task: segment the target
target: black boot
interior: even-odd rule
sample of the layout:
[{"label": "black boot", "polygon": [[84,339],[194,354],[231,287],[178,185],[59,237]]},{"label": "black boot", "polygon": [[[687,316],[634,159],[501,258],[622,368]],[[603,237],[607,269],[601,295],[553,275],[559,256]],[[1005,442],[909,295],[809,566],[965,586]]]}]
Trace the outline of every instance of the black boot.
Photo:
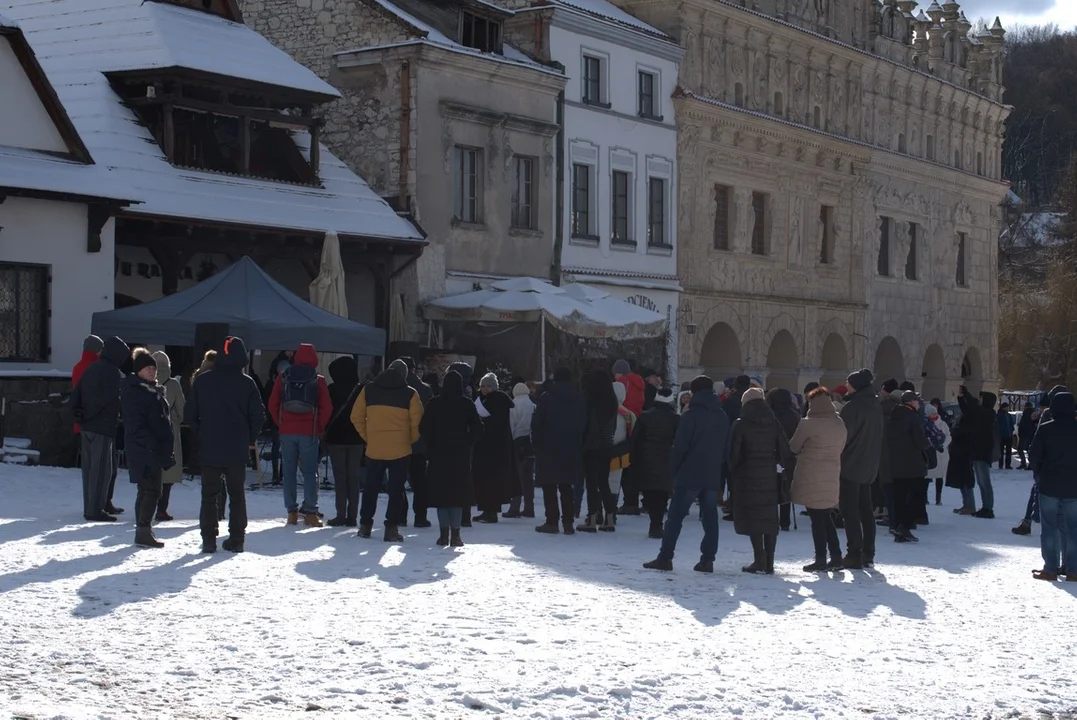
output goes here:
[{"label": "black boot", "polygon": [[216,538],[203,538],[202,543],[201,552],[204,554],[209,554],[216,553],[217,549],[216,542]]},{"label": "black boot", "polygon": [[164,548],[164,543],[157,540],[153,534],[151,527],[146,526],[136,528],[135,538],[134,542],[136,546],[147,548]]},{"label": "black boot", "polygon": [[442,527],[438,538],[436,541],[436,545],[443,547],[448,546],[449,542],[449,536],[450,532],[448,528]]},{"label": "black boot", "polygon": [[404,539],[398,530],[398,526],[394,525],[386,525],[383,540],[386,542],[402,542]]},{"label": "black boot", "polygon": [[651,524],[649,529],[648,538],[651,539],[657,539],[661,540],[663,537],[663,526],[660,522],[659,524]]},{"label": "black boot", "polygon": [[244,552],[244,542],[243,538],[235,538],[230,536],[222,542],[222,548],[229,552],[238,554]]},{"label": "black boot", "polygon": [[766,535],[764,539],[765,565],[765,573],[769,575],[774,575],[774,561],[777,535]]},{"label": "black boot", "polygon": [[460,529],[459,528],[450,530],[450,541],[449,543],[450,547],[464,547],[464,542],[462,541]]},{"label": "black boot", "polygon": [[766,557],[763,538],[763,535],[752,535],[750,538],[752,545],[754,558],[753,562],[749,565],[742,567],[743,572],[755,574],[761,574],[765,572],[766,566]]}]

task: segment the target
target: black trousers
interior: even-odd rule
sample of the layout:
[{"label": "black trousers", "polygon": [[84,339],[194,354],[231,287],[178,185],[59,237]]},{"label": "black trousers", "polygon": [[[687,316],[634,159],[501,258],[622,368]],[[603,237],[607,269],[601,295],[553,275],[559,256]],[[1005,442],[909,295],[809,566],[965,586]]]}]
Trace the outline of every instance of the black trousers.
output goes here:
[{"label": "black trousers", "polygon": [[571,523],[574,516],[574,505],[573,488],[571,484],[561,484],[559,485],[547,485],[542,487],[544,507],[547,524],[556,525],[563,519],[565,523]]},{"label": "black trousers", "polygon": [[147,528],[151,526],[162,491],[162,469],[141,465],[129,468],[131,479],[137,483],[137,491],[135,509],[136,527]]},{"label": "black trousers", "polygon": [[624,499],[624,505],[628,508],[634,508],[639,507],[640,493],[634,470],[632,466],[622,469],[621,482],[621,487]]},{"label": "black trousers", "polygon": [[894,500],[894,510],[895,516],[892,520],[891,527],[909,529],[916,524],[916,499],[917,495],[922,495],[922,478],[893,478],[892,489]]},{"label": "black trousers", "polygon": [[876,526],[873,514],[872,485],[842,478],[840,486],[840,495],[839,508],[843,517],[848,553],[855,558],[874,558],[876,546]]},{"label": "black trousers", "polygon": [[608,452],[585,452],[584,457],[585,484],[587,496],[587,511],[589,516],[597,515],[604,510],[606,515],[616,512],[616,496],[611,492],[609,483],[610,467],[610,460]]},{"label": "black trousers", "polygon": [[808,508],[808,514],[810,519],[815,556],[815,560],[821,563],[827,561],[827,553],[829,549],[831,559],[838,560],[842,558],[840,543],[831,510]]},{"label": "black trousers", "polygon": [[156,512],[162,514],[167,512],[171,494],[173,483],[163,483],[160,497],[157,503]]},{"label": "black trousers", "polygon": [[780,528],[784,531],[789,531],[791,524],[792,506],[789,502],[779,505],[779,522]]},{"label": "black trousers", "polygon": [[998,464],[999,469],[1012,469],[1012,459],[1014,451],[1012,438],[1004,438],[1001,442],[1001,452]]},{"label": "black trousers", "polygon": [[[410,483],[413,493],[412,501],[414,516],[417,521],[427,519],[429,490],[427,480],[427,455],[413,454],[410,457],[408,470]],[[406,522],[407,511],[405,499],[404,518]]]},{"label": "black trousers", "polygon": [[651,528],[662,527],[670,495],[667,491],[643,491],[643,496],[650,520]]},{"label": "black trousers", "polygon": [[230,538],[243,540],[247,524],[247,513],[245,497],[246,466],[216,467],[203,465],[201,469],[202,481],[202,491],[200,515],[200,530],[203,541],[215,541],[219,528],[219,503],[221,502],[222,488],[227,488],[229,503],[228,523]]},{"label": "black trousers", "polygon": [[364,448],[360,445],[329,445],[327,449],[333,469],[335,497],[336,518],[345,520],[349,522],[356,522],[359,510],[361,464]]}]

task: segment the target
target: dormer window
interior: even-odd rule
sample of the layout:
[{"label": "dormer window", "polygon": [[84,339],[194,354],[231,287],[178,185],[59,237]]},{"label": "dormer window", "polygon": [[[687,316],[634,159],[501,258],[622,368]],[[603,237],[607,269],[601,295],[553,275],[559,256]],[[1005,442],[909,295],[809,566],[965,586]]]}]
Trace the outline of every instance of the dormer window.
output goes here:
[{"label": "dormer window", "polygon": [[478,16],[463,10],[461,20],[461,45],[484,52],[502,54],[502,34],[501,22]]}]

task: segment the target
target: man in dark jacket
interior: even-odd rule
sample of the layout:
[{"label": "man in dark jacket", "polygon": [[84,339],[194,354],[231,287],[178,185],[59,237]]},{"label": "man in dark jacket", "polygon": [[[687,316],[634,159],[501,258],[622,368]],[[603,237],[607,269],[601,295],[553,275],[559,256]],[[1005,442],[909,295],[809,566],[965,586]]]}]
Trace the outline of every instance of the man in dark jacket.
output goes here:
[{"label": "man in dark jacket", "polygon": [[889,451],[890,419],[894,410],[900,403],[901,392],[895,379],[889,379],[881,385],[880,402],[883,413],[884,424],[882,448],[879,473],[873,504],[877,507],[885,507],[887,523],[891,529],[895,526],[893,520],[895,514]]},{"label": "man in dark jacket", "polygon": [[[735,377],[731,385],[727,383],[727,389],[731,389],[729,396],[721,403],[723,411],[726,413],[730,426],[740,417],[743,393],[751,387],[751,378],[745,374]],[[722,467],[721,482],[719,493],[720,501],[725,494],[725,489],[729,487],[730,501],[732,494],[732,489],[729,481],[730,473],[727,463]],[[731,514],[724,520],[733,520]],[[732,507],[731,501],[728,507]]]},{"label": "man in dark jacket", "polygon": [[200,375],[192,385],[185,409],[184,421],[199,438],[202,481],[200,525],[203,553],[215,553],[219,524],[217,503],[222,481],[226,484],[229,503],[229,537],[221,544],[225,550],[236,553],[243,552],[247,517],[245,498],[245,472],[250,450],[255,444],[265,420],[265,410],[257,384],[244,372],[247,362],[247,350],[241,338],[228,337],[218,353],[214,368]]},{"label": "man in dark jacket", "polygon": [[1030,450],[1030,465],[1038,478],[1039,504],[1042,525],[1041,532],[1041,552],[1044,562],[1043,569],[1032,574],[1036,579],[1056,581],[1063,567],[1069,568],[1066,581],[1077,582],[1077,572],[1073,568],[1077,563],[1077,414],[1077,404],[1073,395],[1067,392],[1059,392],[1053,396],[1050,406],[1051,419],[1041,425],[1037,431]]},{"label": "man in dark jacket", "polygon": [[124,379],[121,401],[125,432],[125,450],[130,479],[138,487],[135,509],[136,523],[135,546],[159,549],[165,545],[154,537],[152,527],[158,501],[162,492],[162,473],[176,464],[173,452],[174,434],[169,409],[162,387],[157,384],[157,369],[155,359],[144,349],[135,350],[133,358],[133,373]]},{"label": "man in dark jacket", "polygon": [[587,413],[584,397],[574,388],[569,369],[561,366],[555,372],[548,390],[538,397],[531,425],[531,437],[535,455],[535,486],[542,488],[546,522],[535,529],[540,533],[558,534],[562,525],[565,534],[575,534],[573,519],[575,515],[573,486],[575,481],[583,475],[583,448],[587,422]]},{"label": "man in dark jacket", "polygon": [[[409,462],[409,481],[413,494],[414,528],[428,528],[432,526],[427,516],[429,503],[428,498],[426,442],[421,437],[413,446]],[[425,410],[433,396],[433,389],[416,375],[416,364],[413,358],[405,356],[399,358],[407,367],[407,385],[416,391]],[[404,514],[401,525],[407,525],[407,500],[405,495],[404,502]]]},{"label": "man in dark jacket", "polygon": [[730,422],[713,390],[713,380],[706,376],[698,376],[691,383],[692,398],[687,412],[681,417],[670,456],[670,472],[674,479],[674,492],[659,554],[655,560],[644,564],[646,569],[672,570],[672,562],[684,519],[695,501],[699,500],[704,537],[700,547],[701,558],[694,571],[712,573],[718,546],[718,501],[719,481],[729,442]]},{"label": "man in dark jacket", "polygon": [[917,521],[917,497],[923,493],[922,483],[927,471],[926,453],[930,447],[919,412],[920,398],[914,391],[905,391],[901,396],[902,403],[894,408],[888,421],[889,427],[885,437],[889,448],[890,471],[894,504],[894,515],[891,519],[896,543],[919,542],[910,530]]},{"label": "man in dark jacket", "polygon": [[1014,448],[1013,438],[1015,431],[1016,423],[1011,413],[1011,407],[1008,403],[1004,403],[1000,406],[997,418],[998,430],[1000,442],[1000,453],[998,461],[998,469],[1012,469],[1012,460]]},{"label": "man in dark jacket", "polygon": [[[801,418],[801,413],[796,410],[792,393],[788,390],[783,388],[776,388],[767,393],[766,400],[782,428],[787,440],[791,439],[797,428]],[[781,531],[790,531],[792,508],[791,503],[782,503],[779,508],[779,521]],[[795,468],[795,456],[791,456],[791,466],[784,469],[783,477],[792,479]]]},{"label": "man in dark jacket", "polygon": [[657,391],[653,406],[641,415],[635,425],[631,441],[631,463],[650,518],[649,538],[660,540],[663,536],[663,521],[673,485],[669,461],[680,418],[674,408],[676,397],[671,388],[663,388]]},{"label": "man in dark jacket", "polygon": [[1035,411],[1033,404],[1030,402],[1026,402],[1020,419],[1017,425],[1018,438],[1017,453],[1020,463],[1019,470],[1028,470],[1027,453],[1030,447],[1036,424],[1032,417]]},{"label": "man in dark jacket", "polygon": [[326,449],[333,467],[336,515],[326,523],[332,527],[356,527],[357,523],[361,478],[361,464],[363,453],[363,442],[350,419],[351,409],[360,391],[358,368],[355,358],[351,356],[342,356],[331,362],[328,369],[332,382],[328,387],[332,405],[332,417],[326,429]]},{"label": "man in dark jacket", "polygon": [[[1037,478],[1037,473],[1033,471],[1033,483],[1026,506],[1026,513],[1021,523],[1016,527],[1012,529],[1013,533],[1019,535],[1030,535],[1032,522],[1040,522],[1038,500],[1039,494]],[[1039,418],[1032,419],[1033,428],[1028,437],[1028,446],[1030,449],[1038,429],[1051,419],[1050,403],[1057,394],[1064,392],[1070,392],[1068,388],[1061,385],[1054,386],[1039,402],[1040,408]]]},{"label": "man in dark jacket", "polygon": [[850,392],[840,414],[846,426],[847,436],[845,448],[842,454],[839,507],[843,518],[847,540],[847,553],[843,562],[846,569],[857,569],[874,564],[876,524],[872,512],[871,486],[878,476],[884,436],[884,420],[879,398],[872,385],[874,378],[870,370],[862,369],[850,375],[847,382]]},{"label": "man in dark jacket", "polygon": [[124,375],[122,368],[128,360],[130,349],[119,337],[109,337],[104,343],[100,358],[87,368],[73,391],[71,404],[74,416],[80,426],[84,508],[85,520],[100,522],[116,522],[116,517],[106,511],[110,503],[109,488],[114,479],[115,446],[121,411],[121,388]]},{"label": "man in dark jacket", "polygon": [[981,407],[979,420],[975,425],[974,433],[972,437],[972,455],[974,475],[981,494],[981,508],[973,516],[984,519],[993,519],[993,489],[991,475],[991,467],[999,453],[1000,445],[999,430],[995,408],[997,396],[990,392],[980,392]]}]

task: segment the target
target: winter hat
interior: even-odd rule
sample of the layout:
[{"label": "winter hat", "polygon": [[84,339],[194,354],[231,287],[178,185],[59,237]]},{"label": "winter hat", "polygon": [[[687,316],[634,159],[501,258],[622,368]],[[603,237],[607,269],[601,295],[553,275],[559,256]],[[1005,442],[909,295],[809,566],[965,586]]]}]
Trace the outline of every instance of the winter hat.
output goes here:
[{"label": "winter hat", "polygon": [[132,362],[133,372],[134,374],[138,374],[143,369],[150,367],[157,368],[156,363],[152,356],[146,351],[143,348],[135,351]]},{"label": "winter hat", "polygon": [[676,400],[676,396],[671,388],[667,387],[658,389],[654,401],[666,404],[673,404]]},{"label": "winter hat", "polygon": [[409,373],[414,372],[416,366],[415,362],[412,357],[406,356],[402,356],[398,359],[404,363]]},{"label": "winter hat", "polygon": [[906,380],[899,385],[899,389],[903,391],[911,391],[915,392],[916,390],[915,385],[910,381]]},{"label": "winter hat", "polygon": [[727,388],[726,383],[719,381],[714,384],[714,391],[716,395],[721,396],[726,392]]},{"label": "winter hat", "polygon": [[752,379],[746,375],[739,375],[734,381],[734,389],[739,392],[742,393],[751,387]]},{"label": "winter hat", "polygon": [[887,394],[892,394],[896,390],[898,390],[899,386],[898,382],[894,379],[887,379],[882,385],[882,390]]},{"label": "winter hat", "polygon": [[566,367],[559,367],[554,371],[553,378],[554,382],[570,382],[572,378],[570,369]]},{"label": "winter hat", "polygon": [[513,397],[520,397],[525,396],[530,394],[529,389],[526,384],[522,383],[517,383],[513,388]]},{"label": "winter hat", "polygon": [[631,367],[627,360],[623,359],[619,359],[612,365],[612,371],[614,375],[620,375],[629,374],[631,371]]},{"label": "winter hat", "polygon": [[692,380],[690,386],[690,391],[694,394],[706,390],[713,390],[714,386],[713,380],[708,375],[699,375]]},{"label": "winter hat", "polygon": [[154,360],[158,370],[158,378],[160,382],[165,383],[171,378],[171,370],[170,359],[166,353],[162,351],[158,351],[151,354]]},{"label": "winter hat", "polygon": [[619,405],[623,404],[627,396],[627,391],[625,385],[618,381],[613,382],[613,389]]},{"label": "winter hat", "polygon": [[98,336],[91,334],[84,339],[83,346],[84,351],[99,355],[102,351],[104,346],[103,340]]},{"label": "winter hat", "polygon": [[873,375],[869,369],[863,368],[849,375],[847,381],[849,385],[856,393],[870,387],[874,379]]},{"label": "winter hat", "polygon": [[742,406],[757,400],[761,401],[765,399],[763,391],[758,388],[750,388],[744,392],[742,396]]},{"label": "winter hat", "polygon": [[842,397],[848,394],[849,388],[845,385],[839,385],[833,389],[834,394]]},{"label": "winter hat", "polygon": [[487,388],[494,391],[498,390],[499,385],[498,380],[496,375],[492,373],[486,373],[481,379],[479,385],[480,389]]},{"label": "winter hat", "polygon": [[820,387],[820,383],[816,382],[809,382],[805,387],[803,393],[805,397],[809,396],[814,390]]},{"label": "winter hat", "polygon": [[901,401],[904,405],[915,401],[919,401],[920,399],[919,395],[914,391],[910,390],[902,391],[901,397]]}]

